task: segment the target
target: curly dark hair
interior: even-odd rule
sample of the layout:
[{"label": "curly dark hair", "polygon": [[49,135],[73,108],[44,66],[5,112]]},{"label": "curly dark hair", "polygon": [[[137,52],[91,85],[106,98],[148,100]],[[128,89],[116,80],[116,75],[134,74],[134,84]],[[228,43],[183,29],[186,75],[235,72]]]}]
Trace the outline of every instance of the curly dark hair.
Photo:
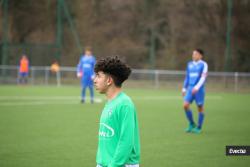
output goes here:
[{"label": "curly dark hair", "polygon": [[124,62],[120,60],[117,56],[113,57],[109,57],[103,58],[97,61],[97,62],[94,69],[95,73],[97,73],[100,71],[104,72],[105,74],[109,74],[112,78],[114,80],[114,84],[118,87],[121,87],[123,82],[128,78],[131,72],[131,68]]}]

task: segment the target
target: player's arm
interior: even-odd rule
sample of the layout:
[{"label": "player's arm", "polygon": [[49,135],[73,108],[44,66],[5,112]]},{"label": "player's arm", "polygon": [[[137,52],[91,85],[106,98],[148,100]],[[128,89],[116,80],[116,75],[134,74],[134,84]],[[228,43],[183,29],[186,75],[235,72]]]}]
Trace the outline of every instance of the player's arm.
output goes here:
[{"label": "player's arm", "polygon": [[93,60],[92,64],[93,70],[93,74],[91,75],[91,79],[94,80],[95,76],[94,69],[96,62],[96,60],[94,56],[93,55]]},{"label": "player's arm", "polygon": [[196,93],[205,82],[207,75],[208,70],[208,66],[206,62],[204,62],[204,65],[202,73],[200,78],[198,82],[195,86],[192,92],[192,93]]},{"label": "player's arm", "polygon": [[83,74],[82,67],[82,62],[80,58],[79,64],[78,62],[76,73],[77,71],[77,75],[78,79],[80,76],[81,78]]},{"label": "player's arm", "polygon": [[188,89],[189,77],[189,73],[188,66],[187,66],[185,79],[184,80],[182,91],[182,95],[184,96],[186,92],[187,87]]},{"label": "player's arm", "polygon": [[134,109],[133,107],[129,105],[124,105],[126,106],[122,106],[120,111],[119,112],[119,113],[121,120],[121,129],[118,143],[114,156],[111,161],[108,167],[119,167],[125,164],[128,159],[133,147],[134,131],[135,126]]},{"label": "player's arm", "polygon": [[96,60],[94,56],[93,57],[93,68],[95,66],[96,62]]}]

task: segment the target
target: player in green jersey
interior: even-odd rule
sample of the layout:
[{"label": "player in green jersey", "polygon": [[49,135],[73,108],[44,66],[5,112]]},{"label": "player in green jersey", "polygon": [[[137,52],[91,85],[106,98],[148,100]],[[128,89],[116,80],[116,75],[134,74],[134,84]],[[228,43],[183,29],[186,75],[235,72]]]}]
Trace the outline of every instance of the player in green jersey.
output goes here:
[{"label": "player in green jersey", "polygon": [[109,57],[100,60],[96,63],[95,67],[95,71],[96,75],[94,80],[94,84],[98,92],[106,95],[107,101],[101,115],[99,127],[99,136],[97,154],[96,159],[97,167],[139,167],[140,157],[140,147],[139,130],[136,110],[134,104],[130,98],[123,91],[121,87],[123,82],[127,79],[131,72],[131,68],[122,61],[117,57]]}]

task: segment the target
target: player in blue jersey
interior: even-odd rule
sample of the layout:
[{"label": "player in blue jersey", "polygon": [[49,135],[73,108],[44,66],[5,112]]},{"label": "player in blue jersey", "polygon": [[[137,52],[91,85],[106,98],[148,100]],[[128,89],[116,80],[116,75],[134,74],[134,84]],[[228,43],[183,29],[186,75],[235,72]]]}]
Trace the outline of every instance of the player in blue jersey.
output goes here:
[{"label": "player in blue jersey", "polygon": [[[189,120],[189,125],[185,132],[187,132],[200,133],[204,119],[204,109],[205,89],[205,83],[207,75],[208,70],[208,66],[206,62],[202,60],[202,57],[204,53],[203,50],[199,49],[195,49],[193,52],[192,57],[193,61],[188,62],[186,70],[186,76],[184,81],[184,85],[182,90],[182,94],[184,98],[184,105],[183,105],[188,122]],[[195,100],[198,110],[198,121],[197,126],[195,122],[194,123],[192,112],[190,108],[190,104],[194,101],[192,100]]]},{"label": "player in blue jersey", "polygon": [[86,88],[88,87],[90,91],[90,95],[91,103],[95,102],[94,101],[94,95],[93,80],[95,76],[94,70],[95,62],[96,62],[95,58],[92,54],[92,51],[90,47],[86,47],[85,52],[86,53],[82,56],[81,57],[79,62],[77,66],[77,77],[81,78],[82,91],[81,92],[81,102],[84,103],[85,103],[86,97]]}]

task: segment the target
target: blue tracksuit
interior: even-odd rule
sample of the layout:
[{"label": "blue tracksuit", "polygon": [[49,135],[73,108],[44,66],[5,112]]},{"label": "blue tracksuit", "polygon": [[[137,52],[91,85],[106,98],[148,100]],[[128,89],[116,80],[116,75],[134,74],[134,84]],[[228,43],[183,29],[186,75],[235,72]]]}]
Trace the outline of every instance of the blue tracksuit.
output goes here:
[{"label": "blue tracksuit", "polygon": [[81,83],[82,87],[82,100],[85,100],[86,89],[88,86],[90,90],[91,100],[92,102],[94,98],[93,82],[94,74],[94,69],[95,63],[96,61],[94,56],[89,56],[83,55],[80,59],[80,60],[77,67],[77,73],[82,73]]}]

